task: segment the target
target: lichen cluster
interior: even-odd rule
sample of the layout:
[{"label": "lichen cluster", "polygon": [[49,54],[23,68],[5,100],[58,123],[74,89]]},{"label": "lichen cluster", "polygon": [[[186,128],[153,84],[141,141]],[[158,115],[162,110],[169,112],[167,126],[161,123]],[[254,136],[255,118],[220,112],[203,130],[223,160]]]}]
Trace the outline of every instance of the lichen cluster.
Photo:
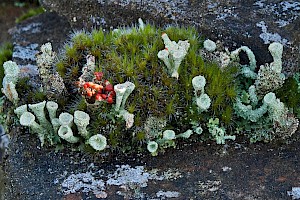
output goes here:
[{"label": "lichen cluster", "polygon": [[[38,117],[38,113],[34,113],[40,124],[44,124],[42,128],[48,130],[39,136],[42,144],[62,145],[68,142],[81,149],[103,151],[128,153],[148,150],[153,155],[163,152],[166,148],[175,147],[177,143],[196,142],[212,140],[219,144],[224,144],[229,140],[234,140],[239,136],[247,136],[251,142],[279,140],[286,140],[292,136],[298,127],[298,121],[289,108],[296,109],[299,104],[299,100],[284,98],[282,88],[287,88],[286,84],[294,84],[293,88],[299,90],[297,81],[291,82],[285,82],[285,77],[282,73],[282,44],[272,43],[269,48],[274,60],[272,63],[257,67],[254,54],[248,47],[243,46],[232,52],[227,49],[221,51],[217,44],[210,40],[202,41],[194,28],[170,27],[164,29],[156,28],[139,20],[139,26],[116,29],[112,31],[95,30],[90,33],[84,31],[80,31],[73,34],[60,53],[56,62],[56,56],[48,44],[42,46],[41,53],[37,55],[43,91],[42,102],[55,99],[61,113],[59,117],[53,116],[48,108],[44,117]],[[250,61],[248,65],[240,65],[238,59],[241,51],[245,51]],[[26,111],[26,117],[19,115],[22,124],[34,121],[33,117]],[[59,140],[44,140],[48,133],[53,138],[58,135]],[[203,53],[209,58],[221,57],[216,60],[206,60],[202,58]],[[54,118],[59,120],[57,127],[50,124],[55,122]],[[86,119],[78,122],[80,116]],[[56,82],[51,79],[55,74]],[[23,100],[19,105],[28,103]],[[51,81],[60,84],[50,84]]]}]

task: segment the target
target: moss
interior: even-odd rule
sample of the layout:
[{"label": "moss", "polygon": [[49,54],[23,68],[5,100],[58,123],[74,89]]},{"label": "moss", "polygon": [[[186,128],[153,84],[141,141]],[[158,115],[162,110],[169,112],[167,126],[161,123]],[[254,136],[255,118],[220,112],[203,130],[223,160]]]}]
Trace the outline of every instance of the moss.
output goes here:
[{"label": "moss", "polygon": [[[12,57],[13,46],[12,43],[5,43],[0,46],[0,85],[2,89],[2,81],[4,77],[4,70],[3,66],[4,62],[5,62],[11,59]],[[0,96],[3,96],[2,92],[0,92]]]},{"label": "moss", "polygon": [[37,88],[34,88],[30,82],[30,78],[28,77],[22,77],[24,78],[20,78],[17,83],[16,89],[18,93],[21,98],[19,103],[20,105],[24,104],[37,103],[46,100],[47,98],[45,93],[37,90]]},{"label": "moss", "polygon": [[236,88],[237,86],[235,82],[235,77],[238,71],[238,68],[234,66],[229,66],[224,69],[219,68],[215,63],[206,64],[206,66],[203,70],[205,72],[203,73],[207,80],[207,86],[205,89],[206,92],[212,100],[211,108],[214,115],[227,125],[229,124],[232,117],[232,112],[233,104],[237,95]]},{"label": "moss", "polygon": [[276,96],[277,97],[289,108],[293,110],[297,116],[298,117],[300,117],[300,109],[299,111],[300,105],[300,93],[299,86],[296,79],[293,77],[289,77],[284,83],[282,87],[275,92]]},{"label": "moss", "polygon": [[[86,62],[85,57],[90,54],[95,55],[96,65],[96,71],[102,71],[106,77],[113,85],[127,81],[132,81],[135,85],[135,89],[128,99],[125,108],[131,113],[135,115],[134,127],[128,130],[125,129],[125,125],[123,120],[115,117],[110,105],[104,103],[94,109],[87,107],[87,111],[91,117],[91,124],[89,129],[93,133],[104,132],[107,137],[111,146],[116,149],[128,146],[134,146],[145,137],[143,131],[146,120],[152,117],[160,119],[168,119],[168,127],[181,132],[190,128],[190,122],[195,121],[200,123],[204,123],[209,119],[209,115],[217,117],[221,120],[222,126],[230,124],[233,115],[232,106],[236,96],[234,77],[237,72],[237,67],[229,67],[222,70],[214,63],[205,63],[199,54],[202,43],[196,30],[190,27],[186,28],[182,27],[169,27],[163,31],[147,24],[143,30],[135,28],[130,32],[122,34],[114,32],[105,32],[102,30],[93,30],[91,34],[84,31],[78,32],[74,34],[69,43],[65,47],[65,51],[57,65],[57,69],[62,76],[68,89],[70,97],[76,95],[72,93],[74,87],[74,83],[80,75],[81,70]],[[163,62],[157,58],[157,53],[161,50],[165,48],[161,36],[163,32],[167,33],[171,40],[178,42],[178,40],[188,40],[191,45],[185,58],[182,62],[179,68],[179,80],[170,77]],[[212,98],[212,106],[208,113],[197,115],[197,109],[194,102],[194,93],[192,85],[192,78],[198,75],[203,75],[207,80],[206,92]],[[66,97],[66,101],[71,100]],[[139,133],[134,135],[132,132]]]}]

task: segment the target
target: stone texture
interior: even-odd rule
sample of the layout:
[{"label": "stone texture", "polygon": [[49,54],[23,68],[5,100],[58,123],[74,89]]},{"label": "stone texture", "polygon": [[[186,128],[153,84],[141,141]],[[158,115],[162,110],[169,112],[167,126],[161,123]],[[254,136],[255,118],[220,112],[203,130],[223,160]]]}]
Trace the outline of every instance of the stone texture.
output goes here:
[{"label": "stone texture", "polygon": [[197,0],[150,0],[146,1],[140,0],[76,0],[71,2],[67,0],[41,0],[42,5],[47,9],[56,11],[61,15],[67,17],[73,28],[78,29],[89,29],[103,27],[108,29],[115,26],[129,25],[136,22],[139,17],[156,24],[163,26],[171,24],[188,25],[194,26],[198,29],[200,34],[213,40],[220,40],[232,50],[243,45],[249,46],[254,52],[260,65],[273,60],[267,49],[269,43],[276,41],[284,44],[284,71],[287,73],[298,71],[299,59],[300,28],[300,5],[299,1],[295,0],[284,1],[274,0],[267,1],[263,0]]},{"label": "stone texture", "polygon": [[58,15],[54,12],[50,13],[45,13],[19,24],[14,28],[10,30],[12,37],[14,47],[13,50],[13,60],[18,64],[21,69],[21,76],[35,76],[39,73],[36,65],[36,61],[35,54],[39,52],[41,45],[51,41],[54,51],[58,52],[58,51],[63,45],[66,39],[71,32],[71,28],[69,24],[65,18]]}]

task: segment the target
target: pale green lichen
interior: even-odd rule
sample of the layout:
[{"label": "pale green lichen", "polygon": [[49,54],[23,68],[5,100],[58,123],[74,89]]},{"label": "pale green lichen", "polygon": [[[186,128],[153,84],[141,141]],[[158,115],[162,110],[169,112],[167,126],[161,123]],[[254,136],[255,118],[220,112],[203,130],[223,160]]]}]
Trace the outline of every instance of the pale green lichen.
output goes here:
[{"label": "pale green lichen", "polygon": [[156,156],[158,153],[158,146],[157,142],[153,141],[149,141],[151,142],[148,142],[147,146],[147,150],[150,152],[152,156]]},{"label": "pale green lichen", "polygon": [[130,113],[126,110],[123,109],[122,111],[121,109],[118,116],[123,118],[125,120],[126,124],[126,129],[128,129],[132,127],[134,123],[134,114]]},{"label": "pale green lichen", "polygon": [[55,119],[56,117],[56,113],[58,108],[58,104],[56,102],[52,101],[48,101],[46,104],[46,108],[47,108],[50,119],[51,120]]},{"label": "pale green lichen", "polygon": [[190,138],[190,137],[193,133],[193,131],[189,129],[189,130],[186,131],[182,133],[177,135],[176,138],[183,138],[187,139]]},{"label": "pale green lichen", "polygon": [[58,131],[58,135],[63,139],[70,143],[77,143],[79,140],[79,138],[74,136],[73,132],[71,128],[72,127],[70,127],[66,125],[61,125]]},{"label": "pale green lichen", "polygon": [[255,81],[255,87],[257,88],[258,94],[259,96],[263,96],[269,92],[272,92],[279,88],[283,85],[285,78],[285,74],[281,73],[282,67],[282,59],[281,61],[283,50],[283,45],[279,43],[274,42],[269,45],[269,50],[273,58],[273,62],[269,64],[262,65],[259,70],[258,73],[257,79]]},{"label": "pale green lichen", "polygon": [[101,151],[105,149],[107,146],[107,141],[106,137],[101,134],[96,134],[98,135],[95,135],[89,138],[87,142],[92,147],[97,151]]},{"label": "pale green lichen", "polygon": [[22,105],[14,109],[14,113],[18,116],[19,119],[20,117],[24,112],[28,111],[27,108],[28,107],[26,103],[25,105]]},{"label": "pale green lichen", "polygon": [[79,80],[80,84],[84,84],[85,82],[92,81],[94,77],[94,74],[96,66],[95,61],[95,57],[91,55],[87,55],[86,58],[86,63],[82,69],[82,74],[79,78]]},{"label": "pale green lichen", "polygon": [[[25,126],[29,126],[33,131],[33,132],[38,133],[42,146],[47,138],[51,145],[56,144],[60,141],[59,137],[71,143],[76,143],[80,141],[80,137],[74,136],[72,128],[73,122],[76,122],[78,133],[85,139],[89,139],[89,135],[87,131],[87,127],[90,118],[88,114],[82,111],[75,111],[74,116],[66,112],[61,113],[57,119],[56,114],[58,108],[58,104],[56,102],[48,101],[46,104],[46,100],[42,102],[28,105],[30,109],[34,114],[26,111],[27,105],[20,106],[14,110],[17,115],[21,115],[20,121],[21,125]],[[46,105],[51,123],[47,120],[45,109],[45,105]],[[26,113],[28,114],[24,115],[30,119],[28,123],[22,114]],[[35,117],[37,117],[39,123],[35,122]],[[29,122],[33,124],[32,125],[28,125]]]},{"label": "pale green lichen", "polygon": [[49,129],[51,129],[51,125],[49,121],[47,120],[44,109],[46,104],[46,101],[44,101],[39,103],[33,104],[29,104],[28,106],[30,109],[34,114],[37,118],[39,122],[42,126],[47,128],[49,132]]},{"label": "pale green lichen", "polygon": [[118,111],[124,109],[127,99],[132,92],[134,90],[135,86],[132,82],[127,81],[127,82],[120,84],[118,84],[114,86],[114,90],[116,93],[116,99],[115,110]]},{"label": "pale green lichen", "polygon": [[36,56],[36,60],[39,71],[39,74],[42,80],[43,84],[43,89],[49,99],[50,98],[56,99],[60,97],[66,90],[63,80],[60,76],[57,71],[54,70],[54,65],[56,57],[56,53],[52,51],[52,46],[49,42],[41,46],[41,50]]},{"label": "pale green lichen", "polygon": [[73,123],[73,118],[74,118],[71,114],[64,112],[65,113],[61,113],[59,116],[59,121],[61,125],[72,127]]},{"label": "pale green lichen", "polygon": [[162,37],[165,45],[165,49],[158,52],[157,56],[160,59],[164,62],[167,67],[169,73],[171,77],[174,77],[178,79],[179,76],[178,71],[180,65],[182,61],[186,55],[190,45],[188,41],[183,41],[179,40],[177,44],[175,41],[171,41],[167,34],[163,32]]},{"label": "pale green lichen", "polygon": [[253,108],[253,106],[251,105],[246,105],[241,102],[241,100],[237,99],[237,101],[234,106],[236,114],[241,117],[252,122],[257,122],[268,110],[267,111],[267,106],[266,104],[262,104],[259,108]]},{"label": "pale green lichen", "polygon": [[88,114],[82,111],[75,111],[74,114],[74,123],[77,125],[78,133],[85,138],[88,138],[89,134],[87,130],[87,126],[89,125],[90,117]]},{"label": "pale green lichen", "polygon": [[147,119],[145,123],[143,128],[146,134],[146,139],[151,140],[161,137],[162,133],[163,133],[163,129],[165,128],[167,124],[167,120],[165,119],[154,117],[152,116],[148,118]]},{"label": "pale green lichen", "polygon": [[[247,66],[253,73],[256,68],[256,61],[254,53],[253,53],[249,47],[245,46],[241,46],[241,47],[232,52],[231,53],[231,58],[234,60],[239,60],[239,54],[242,50],[243,51],[247,54],[249,61],[249,65]],[[255,76],[249,74],[250,76],[245,75],[247,76],[245,77],[252,78]]]},{"label": "pale green lichen", "polygon": [[217,47],[215,42],[209,39],[205,40],[203,44],[205,49],[210,52],[211,52],[215,51]]},{"label": "pale green lichen", "polygon": [[168,140],[172,140],[176,138],[175,133],[173,130],[165,130],[163,133],[163,139]]},{"label": "pale green lichen", "polygon": [[20,124],[23,126],[29,127],[33,132],[37,134],[41,143],[41,146],[43,146],[45,142],[45,138],[48,133],[46,129],[44,128],[39,124],[35,121],[35,117],[32,113],[25,111],[20,117]]},{"label": "pale green lichen", "polygon": [[133,91],[135,87],[135,85],[131,82],[127,81],[127,82],[120,84],[118,84],[114,86],[114,90],[116,93],[116,99],[115,110],[118,114],[117,115],[118,117],[122,117],[125,120],[127,129],[132,127],[134,123],[134,115],[126,110],[125,109],[125,105],[127,100],[129,96]]},{"label": "pale green lichen", "polygon": [[18,80],[18,76],[20,71],[19,68],[15,62],[10,61],[6,61],[3,65],[4,71],[4,75],[5,75],[2,81],[2,88],[1,90],[4,95],[8,98],[8,100],[16,104],[19,99],[18,94],[16,90],[16,85]]},{"label": "pale green lichen", "polygon": [[195,76],[192,80],[192,84],[193,86],[196,99],[195,99],[197,107],[198,105],[198,110],[200,113],[204,111],[207,111],[211,104],[211,100],[209,96],[205,93],[204,92],[204,88],[206,84],[206,80],[204,76],[198,75],[200,76]]},{"label": "pale green lichen", "polygon": [[225,144],[225,142],[227,139],[234,140],[236,139],[236,136],[232,135],[226,135],[225,128],[221,127],[220,129],[219,124],[219,119],[217,118],[213,119],[212,117],[207,124],[208,129],[212,136],[215,140],[217,144]]}]

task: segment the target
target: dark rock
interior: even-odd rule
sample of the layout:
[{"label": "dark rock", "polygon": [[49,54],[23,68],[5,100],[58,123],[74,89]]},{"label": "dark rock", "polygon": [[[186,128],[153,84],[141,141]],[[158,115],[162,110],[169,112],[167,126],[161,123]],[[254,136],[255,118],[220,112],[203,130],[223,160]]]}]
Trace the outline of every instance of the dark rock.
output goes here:
[{"label": "dark rock", "polygon": [[220,40],[232,50],[243,45],[249,46],[253,51],[257,58],[259,65],[267,62],[271,62],[272,58],[267,49],[268,45],[274,41],[284,44],[284,71],[287,73],[298,71],[299,61],[299,54],[300,32],[299,26],[300,20],[300,2],[295,0],[289,1],[270,0],[272,1],[258,0],[212,0],[208,1],[180,0],[164,1],[166,0],[91,0],[83,1],[77,0],[73,1],[63,0],[41,0],[41,4],[47,9],[56,11],[62,16],[66,16],[74,29],[89,29],[100,27],[109,28],[118,26],[129,25],[136,22],[139,17],[158,25],[166,25],[171,24],[188,25],[197,27],[202,36],[207,37],[213,40]]},{"label": "dark rock", "polygon": [[54,12],[51,13],[44,13],[36,17],[34,17],[19,24],[14,28],[10,30],[12,36],[14,48],[13,51],[13,60],[20,66],[22,75],[25,76],[32,75],[34,76],[38,74],[38,70],[37,70],[35,54],[39,52],[40,46],[51,41],[54,51],[58,52],[58,49],[62,47],[66,39],[71,32],[71,28],[69,24],[65,18],[58,15]]}]

